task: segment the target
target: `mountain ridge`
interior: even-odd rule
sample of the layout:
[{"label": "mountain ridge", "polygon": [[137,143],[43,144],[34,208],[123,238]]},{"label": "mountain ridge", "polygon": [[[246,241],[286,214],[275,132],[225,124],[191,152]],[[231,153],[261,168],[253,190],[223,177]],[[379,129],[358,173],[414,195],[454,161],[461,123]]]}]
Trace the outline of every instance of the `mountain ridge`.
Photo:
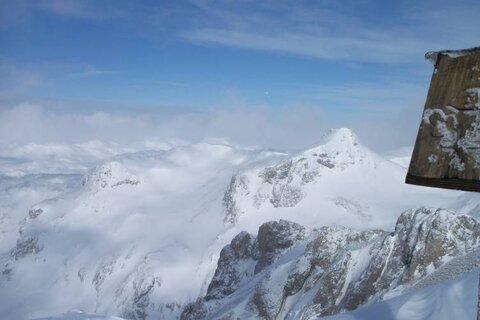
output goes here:
[{"label": "mountain ridge", "polygon": [[259,227],[258,237],[244,232],[239,234],[222,250],[216,271],[205,296],[186,307],[182,314],[181,320],[198,319],[309,319],[313,317],[332,315],[345,310],[353,310],[364,304],[381,300],[385,293],[415,284],[443,266],[446,262],[478,249],[480,237],[480,225],[472,216],[458,215],[450,211],[425,207],[403,212],[398,219],[394,232],[374,230],[360,232],[340,227],[324,227],[318,230],[309,230],[295,223],[286,221],[268,222]]}]

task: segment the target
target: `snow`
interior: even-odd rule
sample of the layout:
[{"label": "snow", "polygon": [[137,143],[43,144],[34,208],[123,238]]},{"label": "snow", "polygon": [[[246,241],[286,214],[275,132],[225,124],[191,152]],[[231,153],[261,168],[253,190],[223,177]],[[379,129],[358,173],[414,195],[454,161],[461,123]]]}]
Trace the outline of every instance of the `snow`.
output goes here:
[{"label": "snow", "polygon": [[[333,316],[318,318],[314,316],[310,319],[341,320],[351,319],[360,320],[380,319],[385,320],[413,320],[417,319],[426,320],[476,319],[479,269],[477,264],[477,268],[457,274],[452,274],[442,280],[415,288],[404,294],[362,307],[352,311],[341,313]],[[85,313],[76,309],[65,314],[53,317],[39,318],[34,320],[88,320],[92,319],[107,320],[122,320],[121,318],[109,316],[103,316]],[[284,304],[287,311],[296,300],[296,296],[292,296]],[[230,301],[235,305],[244,307],[244,303],[237,301]],[[278,318],[282,318],[286,315],[281,313]],[[440,269],[436,272],[444,273]],[[248,287],[243,289],[248,292]],[[280,268],[278,274],[282,273]],[[278,282],[274,279],[273,283]]]},{"label": "snow", "polygon": [[[36,253],[14,260],[8,251],[16,244],[12,241],[1,257],[3,270],[8,270],[9,278],[3,278],[0,292],[2,313],[14,311],[13,318],[36,317],[63,312],[68,309],[77,308],[91,312],[119,315],[131,307],[123,301],[131,301],[149,290],[149,302],[163,314],[172,313],[171,318],[181,311],[179,307],[171,311],[165,305],[185,302],[196,297],[215,265],[218,253],[225,242],[216,242],[216,237],[225,231],[221,201],[226,185],[236,169],[251,161],[255,161],[265,156],[261,151],[243,151],[227,146],[202,143],[185,147],[179,147],[166,151],[151,151],[118,155],[92,169],[77,187],[52,200],[41,202],[35,206],[42,209],[42,213],[19,224],[22,234],[15,236],[22,241],[16,243],[37,244],[39,249],[30,249],[26,251]],[[155,314],[153,307],[149,306],[147,312]],[[151,291],[148,286],[151,281],[154,285]]]},{"label": "snow", "polygon": [[454,277],[457,277],[464,273],[471,272],[471,271],[480,267],[480,248],[478,248],[471,252],[459,257],[452,259],[443,265],[441,267],[418,282],[412,287],[415,289],[421,288],[433,285],[442,281],[445,281]]},{"label": "snow", "polygon": [[479,268],[456,278],[444,281],[435,285],[412,291],[400,296],[356,309],[356,310],[318,319],[333,320],[347,320],[351,319],[360,320],[380,319],[385,320],[426,320],[477,319],[478,288],[479,280]]},{"label": "snow", "polygon": [[[480,197],[460,192],[421,188],[404,184],[405,168],[376,154],[361,144],[353,132],[346,128],[329,133],[319,145],[297,154],[289,155],[284,153],[210,143],[191,144],[172,142],[151,141],[132,146],[100,142],[72,145],[41,145],[9,146],[2,149],[0,156],[0,267],[0,314],[13,319],[37,318],[63,313],[67,310],[80,309],[92,313],[127,316],[130,309],[140,313],[145,303],[145,311],[153,318],[176,319],[183,305],[205,292],[214,271],[220,250],[240,231],[256,232],[259,226],[266,221],[285,219],[313,227],[328,225],[347,225],[358,229],[377,228],[391,229],[398,215],[406,209],[420,205],[445,206],[461,212],[477,212]],[[234,188],[234,197],[240,214],[234,223],[225,223],[224,195],[233,175],[245,177],[243,193]],[[271,167],[276,170],[291,161],[293,165],[288,183],[278,180],[275,186],[265,182],[259,174]],[[30,238],[32,247],[23,248],[29,253],[17,259],[11,255],[18,244],[28,244]],[[278,192],[281,206],[275,207],[271,202],[274,192]],[[145,293],[149,298],[135,307],[132,303]]]},{"label": "snow", "polygon": [[73,310],[69,312],[58,316],[57,316],[42,318],[38,318],[33,320],[123,320],[125,319],[119,317],[113,316],[105,316],[94,314],[85,313],[85,312],[78,310]]},{"label": "snow", "polygon": [[370,252],[372,245],[367,245],[357,250],[351,251],[351,259],[349,262],[347,269],[347,274],[345,278],[345,282],[343,286],[341,291],[341,295],[337,297],[336,302],[338,303],[344,298],[347,288],[351,283],[355,283],[368,266],[371,257]]},{"label": "snow", "polygon": [[458,50],[450,50],[434,51],[430,51],[425,54],[425,58],[430,61],[433,65],[436,65],[439,56],[441,55],[445,55],[450,57],[451,58],[456,58],[460,57],[480,51],[480,47],[475,47],[473,48]]},{"label": "snow", "polygon": [[[438,150],[442,152],[450,159],[449,165],[461,173],[465,170],[465,164],[462,160],[466,156],[473,160],[473,166],[476,167],[480,166],[480,153],[477,147],[480,140],[480,128],[479,124],[480,120],[480,102],[479,98],[480,94],[480,88],[470,88],[464,91],[466,96],[465,110],[460,111],[451,106],[447,106],[445,110],[437,108],[429,108],[424,110],[423,117],[423,123],[432,126],[435,131],[435,135],[440,136]],[[468,121],[469,125],[464,125],[463,132],[458,131],[459,116],[465,117],[463,122]],[[431,154],[428,158],[428,162],[435,163],[437,160],[437,155]],[[472,118],[467,121],[468,117]]]},{"label": "snow", "polygon": [[437,162],[438,160],[438,156],[434,154],[430,154],[428,157],[428,161],[433,164]]}]

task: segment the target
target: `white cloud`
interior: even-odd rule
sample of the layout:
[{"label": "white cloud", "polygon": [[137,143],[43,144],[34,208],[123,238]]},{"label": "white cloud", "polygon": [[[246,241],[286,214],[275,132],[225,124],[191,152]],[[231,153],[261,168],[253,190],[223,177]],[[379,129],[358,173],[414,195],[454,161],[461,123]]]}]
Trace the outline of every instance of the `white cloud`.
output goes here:
[{"label": "white cloud", "polygon": [[67,19],[76,19],[90,21],[100,21],[108,19],[125,18],[128,14],[128,9],[123,10],[122,7],[128,8],[128,3],[115,1],[71,0],[2,0],[0,14],[0,27],[11,26],[15,26],[19,24],[29,24],[34,18],[36,13],[39,12],[60,18]]},{"label": "white cloud", "polygon": [[84,19],[99,19],[105,16],[104,15],[103,12],[95,9],[95,5],[86,0],[78,1],[80,0],[42,0],[35,3],[40,9],[53,14],[66,17],[70,17]]},{"label": "white cloud", "polygon": [[[457,3],[453,5],[436,1],[433,7],[426,3],[415,6],[406,6],[404,10],[392,15],[392,21],[387,25],[369,21],[368,16],[354,15],[340,5],[328,10],[311,4],[305,9],[301,3],[289,6],[285,3],[271,4],[259,4],[245,7],[237,6],[214,6],[200,1],[206,23],[198,22],[193,28],[181,33],[184,38],[196,42],[255,50],[292,54],[323,59],[386,63],[407,62],[420,57],[427,51],[448,48],[472,47],[478,45],[480,38],[477,31],[480,27],[480,20],[477,13],[480,9],[479,3]],[[384,14],[388,16],[390,8],[385,8]]]},{"label": "white cloud", "polygon": [[295,33],[279,34],[263,34],[260,32],[247,32],[232,30],[208,29],[198,29],[184,35],[191,40],[242,48],[266,51],[274,51],[326,59],[379,62],[386,62],[405,61],[413,56],[417,51],[416,47],[421,44],[414,39],[378,39],[377,37],[363,38],[349,37],[323,36],[312,34]]},{"label": "white cloud", "polygon": [[250,106],[242,105],[230,108],[216,108],[200,112],[164,110],[122,113],[95,112],[89,113],[67,113],[55,112],[38,105],[23,104],[10,107],[0,108],[0,145],[35,143],[79,143],[95,140],[120,143],[125,145],[147,141],[175,139],[193,142],[208,140],[228,141],[233,144],[245,146],[257,146],[268,148],[299,150],[319,142],[324,132],[331,128],[343,126],[352,127],[366,144],[378,150],[392,149],[404,145],[412,144],[416,133],[420,109],[417,105],[415,110],[408,108],[392,113],[390,117],[382,116],[381,119],[374,115],[339,119],[334,110],[327,110],[312,106],[293,106],[276,109],[264,105]]},{"label": "white cloud", "polygon": [[66,80],[73,81],[80,79],[108,76],[115,76],[122,72],[121,70],[116,70],[100,69],[92,65],[81,63],[71,63],[53,62],[45,61],[34,64],[19,64],[16,60],[0,57],[0,101],[23,101],[31,97],[37,92],[42,93],[42,90],[49,89],[55,89],[57,84]]},{"label": "white cloud", "polygon": [[99,69],[89,66],[85,68],[83,69],[85,70],[77,71],[73,72],[66,75],[67,77],[72,78],[89,78],[93,77],[104,76],[113,75],[118,73],[121,71],[115,70],[105,70]]}]

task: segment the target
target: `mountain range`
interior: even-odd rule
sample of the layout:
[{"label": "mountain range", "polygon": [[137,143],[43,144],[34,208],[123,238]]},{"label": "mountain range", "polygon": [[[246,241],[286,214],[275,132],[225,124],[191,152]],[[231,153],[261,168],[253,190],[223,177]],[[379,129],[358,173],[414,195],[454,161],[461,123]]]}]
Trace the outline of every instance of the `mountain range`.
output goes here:
[{"label": "mountain range", "polygon": [[[0,178],[1,213],[0,218],[0,313],[11,319],[43,318],[77,309],[65,315],[65,319],[91,314],[115,315],[127,319],[192,319],[231,316],[288,319],[324,316],[380,301],[397,294],[434,274],[450,261],[476,251],[478,227],[476,216],[480,198],[474,194],[404,185],[405,167],[366,148],[351,130],[344,128],[328,132],[318,145],[297,153],[290,153],[209,143],[188,144],[171,142],[129,147],[101,143],[70,146],[17,146],[3,151],[0,157],[3,169]],[[434,256],[425,255],[425,250],[434,250]],[[319,291],[330,293],[322,296]]]}]

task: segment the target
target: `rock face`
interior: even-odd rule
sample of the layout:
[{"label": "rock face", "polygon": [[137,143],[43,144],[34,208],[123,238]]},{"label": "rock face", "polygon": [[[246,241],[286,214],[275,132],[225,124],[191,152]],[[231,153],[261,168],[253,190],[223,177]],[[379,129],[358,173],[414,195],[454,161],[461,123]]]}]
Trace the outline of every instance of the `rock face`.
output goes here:
[{"label": "rock face", "polygon": [[446,210],[421,207],[415,210],[406,211],[399,218],[393,232],[374,230],[360,232],[340,227],[325,227],[314,230],[309,230],[295,223],[282,220],[266,223],[260,227],[257,237],[242,231],[222,250],[216,271],[208,289],[206,296],[187,306],[182,313],[181,319],[307,319],[316,316],[332,315],[343,310],[352,310],[363,304],[380,300],[386,292],[415,284],[452,259],[470,252],[477,248],[480,236],[480,225],[472,216],[458,215]]}]

